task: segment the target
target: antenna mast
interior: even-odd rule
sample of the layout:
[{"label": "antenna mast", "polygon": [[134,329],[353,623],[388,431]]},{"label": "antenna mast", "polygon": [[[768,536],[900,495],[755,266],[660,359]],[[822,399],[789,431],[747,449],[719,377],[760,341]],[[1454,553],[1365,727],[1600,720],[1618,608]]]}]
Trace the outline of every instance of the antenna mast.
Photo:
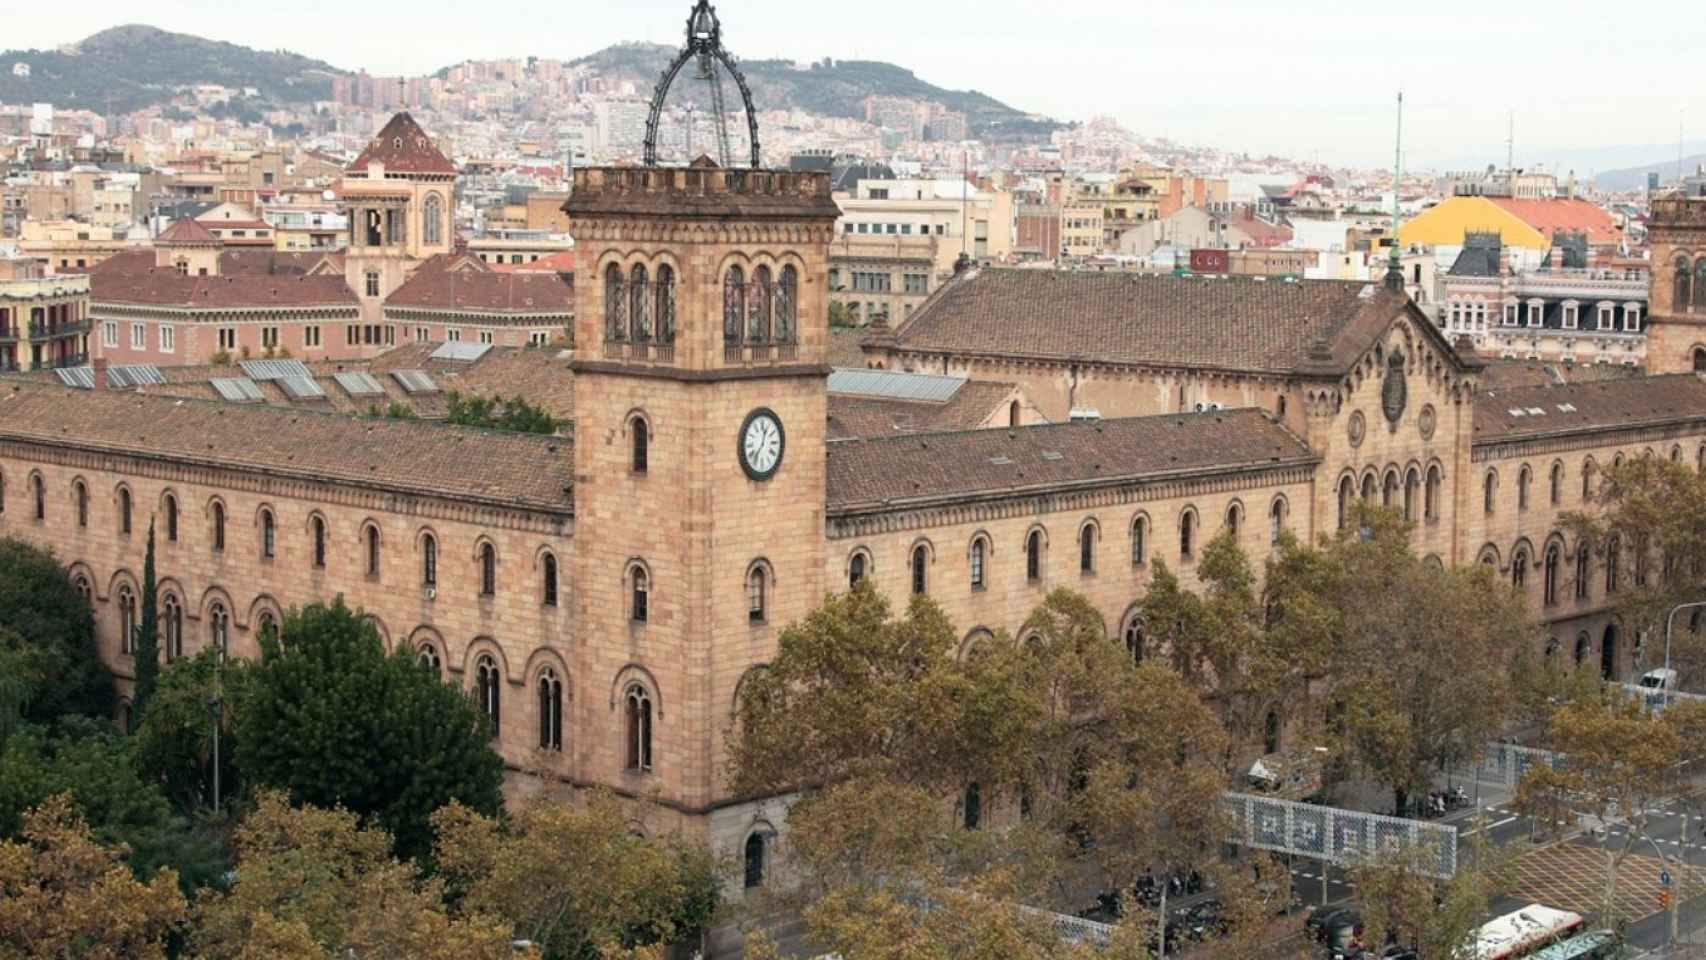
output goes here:
[{"label": "antenna mast", "polygon": [[1401,89],[1397,96],[1397,124],[1392,189],[1392,232],[1388,267],[1385,278],[1385,286],[1394,293],[1404,293],[1404,280],[1399,248],[1400,206],[1399,190],[1402,173],[1402,123],[1403,97]]}]

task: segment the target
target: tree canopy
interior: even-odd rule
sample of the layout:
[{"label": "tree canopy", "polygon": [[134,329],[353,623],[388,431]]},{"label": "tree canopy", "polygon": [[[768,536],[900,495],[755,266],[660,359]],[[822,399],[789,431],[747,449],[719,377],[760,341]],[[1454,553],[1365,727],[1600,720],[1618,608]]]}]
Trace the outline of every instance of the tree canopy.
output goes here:
[{"label": "tree canopy", "polygon": [[542,407],[533,404],[521,395],[506,399],[501,396],[490,396],[452,391],[447,395],[448,421],[453,424],[516,432],[553,435],[563,428],[566,423],[554,417]]},{"label": "tree canopy", "polygon": [[116,704],[113,678],[97,652],[92,609],[52,553],[11,537],[0,538],[0,651],[10,672],[21,678],[14,695],[23,720],[48,723],[70,714],[110,719]]}]

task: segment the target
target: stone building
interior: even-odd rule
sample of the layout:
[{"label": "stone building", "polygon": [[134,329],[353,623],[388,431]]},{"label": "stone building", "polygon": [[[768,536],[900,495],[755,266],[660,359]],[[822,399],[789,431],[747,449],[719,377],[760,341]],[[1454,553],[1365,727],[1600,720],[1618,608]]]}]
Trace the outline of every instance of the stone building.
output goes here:
[{"label": "stone building", "polygon": [[38,370],[76,366],[87,361],[90,324],[88,277],[76,275],[41,275],[40,269],[11,269],[0,275],[0,372]]},{"label": "stone building", "polygon": [[[1602,465],[1640,455],[1706,463],[1706,382],[1687,374],[1486,390],[1481,362],[1455,345],[1394,285],[987,269],[964,272],[897,327],[870,330],[862,346],[871,367],[1001,386],[1018,422],[988,430],[991,413],[943,422],[945,432],[831,433],[827,266],[838,213],[826,173],[694,168],[580,168],[565,209],[575,236],[574,354],[550,370],[571,391],[572,438],[506,435],[411,420],[367,419],[288,406],[57,387],[19,376],[0,382],[0,533],[51,546],[94,601],[101,653],[128,688],[135,667],[124,629],[135,619],[147,523],[157,523],[166,656],[218,645],[242,656],[283,609],[340,594],[372,618],[388,646],[407,646],[493,716],[514,792],[601,785],[633,800],[652,828],[683,825],[707,835],[720,852],[760,858],[783,823],[788,799],[733,797],[724,778],[724,737],[743,677],[772,658],[780,631],[849,583],[868,578],[897,601],[915,591],[938,599],[969,644],[1016,628],[1052,586],[1081,590],[1103,614],[1110,640],[1144,656],[1146,632],[1133,613],[1160,558],[1193,585],[1201,546],[1230,528],[1259,568],[1281,530],[1310,540],[1336,529],[1358,497],[1396,507],[1415,521],[1414,549],[1445,564],[1485,563],[1523,590],[1548,627],[1541,643],[1587,668],[1621,676],[1650,654],[1611,617],[1609,597],[1652,568],[1629,544],[1585,554],[1561,528]],[[1700,354],[1692,319],[1659,293],[1650,323],[1655,367],[1689,372]],[[1685,203],[1660,217],[1666,264],[1706,251],[1706,216]]]}]

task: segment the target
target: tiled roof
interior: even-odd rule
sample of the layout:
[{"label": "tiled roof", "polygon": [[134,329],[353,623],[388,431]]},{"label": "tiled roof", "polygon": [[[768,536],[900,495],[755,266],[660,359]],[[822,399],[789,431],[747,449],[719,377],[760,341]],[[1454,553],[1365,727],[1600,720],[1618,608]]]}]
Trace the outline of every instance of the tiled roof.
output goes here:
[{"label": "tiled roof", "polygon": [[1549,237],[1558,232],[1586,232],[1591,245],[1615,245],[1623,239],[1623,235],[1608,212],[1587,200],[1562,198],[1550,199],[1524,199],[1492,197],[1487,200]]},{"label": "tiled roof", "polygon": [[337,264],[338,256],[324,251],[289,251],[228,249],[221,252],[218,261],[218,273],[227,276],[244,274],[255,275],[299,275],[307,273],[325,260]]},{"label": "tiled roof", "polygon": [[1371,283],[1332,281],[1285,281],[1248,277],[1179,277],[1113,273],[984,268],[950,283],[932,296],[897,333],[900,350],[1041,359],[1094,361],[1276,373],[1340,374],[1348,369],[1406,307],[1404,300]]},{"label": "tiled roof", "polygon": [[145,273],[155,268],[157,258],[155,250],[148,248],[140,248],[121,251],[106,258],[89,269],[92,277],[126,274]]},{"label": "tiled roof", "polygon": [[1005,427],[1007,402],[1017,388],[1015,384],[991,381],[966,381],[947,402],[927,402],[863,397],[832,393],[828,397],[829,440],[977,429],[999,413],[998,422]]},{"label": "tiled roof", "polygon": [[574,288],[558,273],[504,273],[420,268],[384,301],[387,307],[420,307],[463,310],[476,312],[525,314],[573,312]]},{"label": "tiled roof", "polygon": [[444,156],[407,111],[395,115],[347,168],[349,172],[364,172],[371,162],[382,163],[387,172],[454,174],[458,171],[454,164]]},{"label": "tiled roof", "polygon": [[84,391],[11,383],[0,387],[0,438],[222,467],[272,476],[331,482],[571,514],[571,443],[563,438],[475,430],[413,420],[370,419],[303,412],[262,405],[223,404],[109,391]]},{"label": "tiled roof", "polygon": [[222,242],[202,224],[192,218],[186,217],[178,220],[156,238],[156,243],[160,245],[218,245]]},{"label": "tiled roof", "polygon": [[566,250],[543,257],[536,261],[517,264],[496,263],[489,266],[492,271],[502,273],[572,273],[575,265],[575,253],[571,250]]},{"label": "tiled roof", "polygon": [[1581,363],[1575,364],[1494,358],[1488,358],[1477,381],[1482,391],[1493,391],[1605,380],[1639,378],[1645,374],[1638,368],[1619,364]]},{"label": "tiled roof", "polygon": [[1474,443],[1481,444],[1566,433],[1577,433],[1671,423],[1706,421],[1706,381],[1692,374],[1678,374],[1479,392],[1474,408]]},{"label": "tiled roof", "polygon": [[1024,495],[1035,492],[1264,467],[1311,464],[1319,459],[1299,438],[1255,408],[1196,414],[1185,414],[845,441],[827,445],[829,511],[847,513],[965,499]]},{"label": "tiled roof", "polygon": [[144,304],[201,308],[336,306],[356,306],[359,301],[341,276],[316,276],[286,275],[184,276],[169,268],[154,268],[142,273],[95,273],[91,280],[91,300],[98,302]]},{"label": "tiled roof", "polygon": [[827,348],[827,360],[831,366],[839,368],[865,368],[868,360],[859,345],[866,332],[859,328],[830,327]]}]

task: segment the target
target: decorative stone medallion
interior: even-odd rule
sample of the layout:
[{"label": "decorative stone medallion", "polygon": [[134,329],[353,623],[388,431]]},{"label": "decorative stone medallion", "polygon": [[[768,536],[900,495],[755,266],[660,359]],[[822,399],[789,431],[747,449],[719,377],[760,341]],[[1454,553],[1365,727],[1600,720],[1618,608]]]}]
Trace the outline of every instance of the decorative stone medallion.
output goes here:
[{"label": "decorative stone medallion", "polygon": [[1362,412],[1359,410],[1352,413],[1348,423],[1348,438],[1352,447],[1359,447],[1363,440],[1366,428],[1365,418]]},{"label": "decorative stone medallion", "polygon": [[1425,404],[1419,412],[1418,421],[1418,429],[1422,440],[1431,440],[1436,428],[1436,411],[1432,404]]}]

